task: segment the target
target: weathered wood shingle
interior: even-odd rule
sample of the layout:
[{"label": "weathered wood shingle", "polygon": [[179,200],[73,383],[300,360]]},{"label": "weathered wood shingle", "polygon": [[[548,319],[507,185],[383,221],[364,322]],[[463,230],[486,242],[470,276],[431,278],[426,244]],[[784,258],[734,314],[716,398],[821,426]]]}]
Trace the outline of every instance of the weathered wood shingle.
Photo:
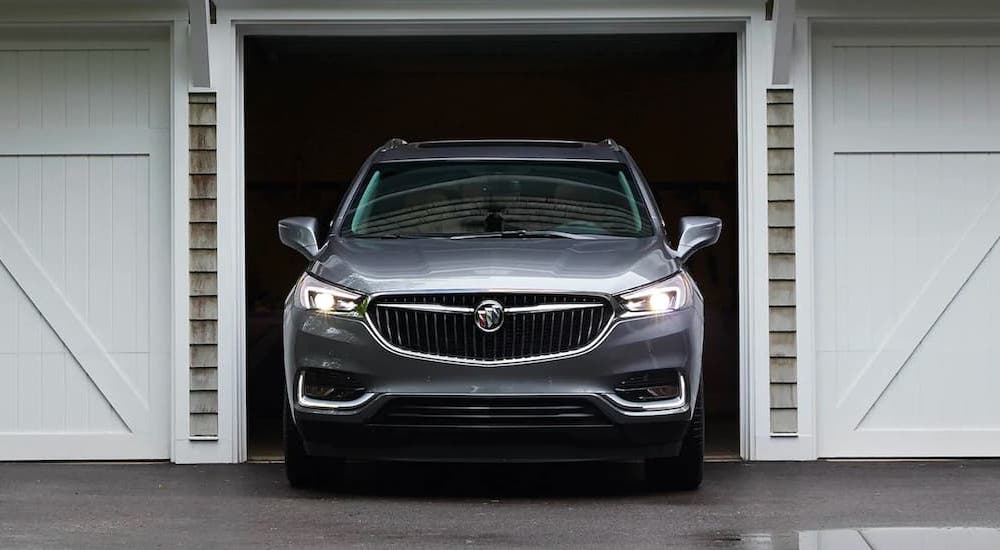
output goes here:
[{"label": "weathered wood shingle", "polygon": [[189,270],[196,273],[201,272],[215,273],[217,269],[217,251],[214,249],[193,249],[189,251]]},{"label": "weathered wood shingle", "polygon": [[217,176],[213,174],[191,174],[189,177],[189,197],[192,199],[216,198],[217,194]]},{"label": "weathered wood shingle", "polygon": [[189,309],[190,344],[189,371],[189,436],[196,439],[210,439],[218,437],[218,307],[217,202],[217,165],[216,102],[214,93],[190,93],[189,98]]},{"label": "weathered wood shingle", "polygon": [[791,435],[797,434],[797,334],[795,264],[795,172],[794,93],[790,90],[768,90],[767,97],[768,238],[769,308],[770,430],[772,434]]}]

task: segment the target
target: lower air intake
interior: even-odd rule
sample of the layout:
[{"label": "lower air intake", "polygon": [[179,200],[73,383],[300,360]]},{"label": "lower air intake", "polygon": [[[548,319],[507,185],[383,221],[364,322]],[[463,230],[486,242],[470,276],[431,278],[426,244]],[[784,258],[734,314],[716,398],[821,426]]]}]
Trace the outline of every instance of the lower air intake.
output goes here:
[{"label": "lower air intake", "polygon": [[565,397],[524,398],[519,397],[403,397],[394,399],[384,406],[375,417],[371,423],[387,426],[402,427],[454,427],[465,428],[488,427],[560,427],[564,426],[585,427],[603,427],[611,425],[596,407],[584,399]]}]

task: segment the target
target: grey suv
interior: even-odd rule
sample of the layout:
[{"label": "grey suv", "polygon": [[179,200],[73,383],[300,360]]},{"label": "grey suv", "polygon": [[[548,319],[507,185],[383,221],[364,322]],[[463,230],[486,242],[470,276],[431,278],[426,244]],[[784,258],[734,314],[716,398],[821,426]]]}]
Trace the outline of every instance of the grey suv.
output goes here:
[{"label": "grey suv", "polygon": [[651,192],[628,152],[610,140],[598,143],[562,141],[441,141],[413,143],[393,139],[366,159],[327,231],[314,217],[287,218],[278,223],[280,240],[309,258],[309,265],[287,298],[284,320],[286,398],[285,449],[287,479],[296,487],[339,475],[344,460],[369,459],[493,462],[589,460],[645,460],[648,481],[658,488],[695,489],[702,480],[703,444],[702,375],[703,308],[700,292],[683,266],[693,252],[717,241],[722,221],[706,217],[682,217],[676,249],[670,246]]}]

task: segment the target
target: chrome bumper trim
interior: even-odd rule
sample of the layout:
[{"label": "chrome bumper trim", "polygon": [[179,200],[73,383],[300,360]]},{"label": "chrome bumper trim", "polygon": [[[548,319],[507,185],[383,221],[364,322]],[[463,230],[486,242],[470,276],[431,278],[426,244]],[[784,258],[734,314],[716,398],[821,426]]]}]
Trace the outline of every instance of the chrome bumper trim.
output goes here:
[{"label": "chrome bumper trim", "polygon": [[322,400],[309,397],[304,394],[304,374],[299,372],[296,384],[296,402],[300,407],[313,409],[336,410],[347,410],[359,408],[372,399],[377,394],[373,393],[366,393],[353,400],[347,401],[334,401]]},{"label": "chrome bumper trim", "polygon": [[641,402],[628,401],[613,393],[600,394],[604,398],[618,408],[628,413],[673,414],[677,414],[689,411],[689,406],[687,402],[687,387],[684,375],[679,373],[679,381],[680,391],[678,396],[672,399],[659,401]]}]

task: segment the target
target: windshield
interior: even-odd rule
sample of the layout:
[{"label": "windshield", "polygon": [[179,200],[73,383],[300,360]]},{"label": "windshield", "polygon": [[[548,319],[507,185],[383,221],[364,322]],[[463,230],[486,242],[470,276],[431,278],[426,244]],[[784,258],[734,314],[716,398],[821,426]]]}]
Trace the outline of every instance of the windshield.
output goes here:
[{"label": "windshield", "polygon": [[428,237],[543,237],[590,238],[599,236],[644,237],[653,235],[652,223],[638,188],[622,164],[614,162],[536,161],[444,161],[389,162],[375,165],[352,200],[341,229],[341,236],[383,238]]}]

